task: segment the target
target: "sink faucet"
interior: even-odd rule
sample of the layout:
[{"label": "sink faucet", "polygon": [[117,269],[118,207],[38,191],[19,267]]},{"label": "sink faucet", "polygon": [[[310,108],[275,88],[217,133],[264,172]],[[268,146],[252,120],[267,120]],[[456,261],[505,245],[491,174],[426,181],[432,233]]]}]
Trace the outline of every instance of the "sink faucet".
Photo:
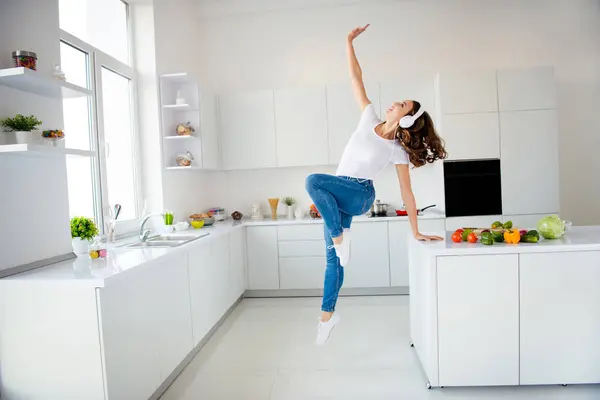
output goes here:
[{"label": "sink faucet", "polygon": [[145,242],[150,234],[152,232],[149,230],[145,230],[144,228],[147,221],[152,217],[157,216],[161,216],[162,218],[162,214],[157,213],[153,213],[146,216],[143,220],[140,226],[139,238],[141,242]]}]

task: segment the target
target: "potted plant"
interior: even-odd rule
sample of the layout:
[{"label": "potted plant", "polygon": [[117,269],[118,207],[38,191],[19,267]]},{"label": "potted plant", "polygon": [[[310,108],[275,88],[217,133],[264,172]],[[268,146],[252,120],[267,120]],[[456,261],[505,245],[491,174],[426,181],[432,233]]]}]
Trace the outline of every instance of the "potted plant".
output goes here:
[{"label": "potted plant", "polygon": [[99,233],[96,225],[92,219],[85,217],[73,217],[70,223],[73,248],[74,254],[83,254],[88,253],[90,241]]},{"label": "potted plant", "polygon": [[32,115],[28,116],[24,116],[18,113],[14,118],[6,118],[0,121],[0,125],[8,135],[5,140],[6,144],[24,144],[33,143],[40,135],[35,136],[34,133],[42,122]]},{"label": "potted plant", "polygon": [[293,206],[296,204],[296,200],[292,197],[285,197],[281,200],[286,206],[287,204],[287,215],[290,220],[294,219],[294,210]]}]

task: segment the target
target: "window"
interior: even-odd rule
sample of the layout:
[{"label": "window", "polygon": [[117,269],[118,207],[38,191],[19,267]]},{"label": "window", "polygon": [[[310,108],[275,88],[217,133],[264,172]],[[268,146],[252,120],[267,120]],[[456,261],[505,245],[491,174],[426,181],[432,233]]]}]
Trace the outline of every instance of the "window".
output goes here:
[{"label": "window", "polygon": [[106,210],[120,203],[122,208],[116,233],[126,233],[137,228],[140,215],[140,184],[138,162],[138,147],[135,93],[136,75],[127,62],[129,58],[128,5],[120,0],[59,0],[60,6],[61,41],[61,66],[69,82],[92,89],[92,98],[64,99],[63,108],[67,147],[95,151],[98,156],[91,159],[71,157],[67,159],[67,172],[69,191],[70,216],[82,215],[94,217],[102,230]]}]

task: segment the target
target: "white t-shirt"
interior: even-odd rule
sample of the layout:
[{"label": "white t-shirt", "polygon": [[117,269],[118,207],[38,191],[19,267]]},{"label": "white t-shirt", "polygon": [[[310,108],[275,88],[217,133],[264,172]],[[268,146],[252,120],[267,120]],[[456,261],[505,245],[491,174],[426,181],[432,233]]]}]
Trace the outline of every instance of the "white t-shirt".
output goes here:
[{"label": "white t-shirt", "polygon": [[389,163],[398,164],[408,164],[409,160],[408,156],[402,146],[395,140],[388,140],[381,137],[375,132],[374,128],[382,122],[377,115],[372,104],[369,104],[364,110],[357,128],[351,137],[344,151],[336,173],[337,176],[346,176],[364,179],[374,180],[377,176]]}]

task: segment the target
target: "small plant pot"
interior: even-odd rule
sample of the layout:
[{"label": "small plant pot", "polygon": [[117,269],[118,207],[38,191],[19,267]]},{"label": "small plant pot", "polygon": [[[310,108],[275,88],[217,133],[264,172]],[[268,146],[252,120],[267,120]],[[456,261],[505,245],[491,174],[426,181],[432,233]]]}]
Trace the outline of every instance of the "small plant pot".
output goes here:
[{"label": "small plant pot", "polygon": [[89,250],[89,246],[90,244],[88,240],[86,240],[82,239],[78,237],[72,239],[73,252],[78,255],[88,254]]},{"label": "small plant pot", "polygon": [[287,216],[289,220],[293,220],[294,218],[294,206],[292,205],[287,207]]},{"label": "small plant pot", "polygon": [[33,144],[39,142],[40,135],[40,131],[14,131],[12,132],[7,132],[3,133],[5,136],[5,144]]}]

